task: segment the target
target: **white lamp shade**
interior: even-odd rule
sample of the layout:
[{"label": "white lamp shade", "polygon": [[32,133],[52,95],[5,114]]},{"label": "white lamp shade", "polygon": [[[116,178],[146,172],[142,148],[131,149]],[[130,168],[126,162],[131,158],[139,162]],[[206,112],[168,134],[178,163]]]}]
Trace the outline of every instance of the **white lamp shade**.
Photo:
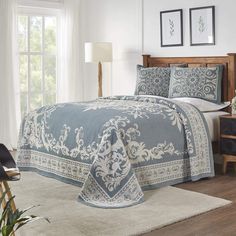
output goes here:
[{"label": "white lamp shade", "polygon": [[97,42],[93,43],[89,42],[86,42],[85,45],[85,62],[106,62],[111,62],[112,60],[112,43],[108,42]]}]

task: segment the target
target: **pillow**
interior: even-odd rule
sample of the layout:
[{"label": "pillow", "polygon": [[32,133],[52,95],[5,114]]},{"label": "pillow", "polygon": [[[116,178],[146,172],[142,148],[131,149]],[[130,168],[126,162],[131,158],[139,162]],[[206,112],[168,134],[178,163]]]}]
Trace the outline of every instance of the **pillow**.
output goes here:
[{"label": "pillow", "polygon": [[169,98],[182,97],[194,97],[203,99],[212,102],[220,104],[221,100],[221,86],[222,74],[223,66],[220,65],[215,67],[208,67],[186,68],[179,68],[175,67],[171,69],[171,74],[169,92]]},{"label": "pillow", "polygon": [[218,111],[223,109],[229,106],[230,104],[230,102],[226,102],[219,104],[213,103],[202,99],[196,98],[186,97],[183,97],[179,98],[173,98],[173,100],[180,101],[192,104],[193,105],[198,108],[201,112],[209,112]]},{"label": "pillow", "polygon": [[140,65],[137,65],[137,80],[136,84],[135,95],[153,95],[165,97],[168,97],[169,87],[170,74],[171,70],[169,67],[150,67],[146,68]]}]

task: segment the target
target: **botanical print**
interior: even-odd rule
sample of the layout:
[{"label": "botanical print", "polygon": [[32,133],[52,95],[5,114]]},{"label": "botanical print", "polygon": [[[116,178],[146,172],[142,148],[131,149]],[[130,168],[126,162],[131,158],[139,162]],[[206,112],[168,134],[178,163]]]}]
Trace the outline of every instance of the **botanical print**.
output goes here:
[{"label": "botanical print", "polygon": [[205,24],[202,16],[199,17],[198,25],[199,24],[198,30],[201,34],[202,33],[206,30],[206,25]]},{"label": "botanical print", "polygon": [[207,7],[190,8],[189,12],[190,16],[190,44],[193,45],[198,45],[215,44],[215,8],[214,6],[211,6]]},{"label": "botanical print", "polygon": [[182,16],[182,9],[177,9],[179,10],[161,11],[160,14],[160,19],[161,17],[160,25],[161,45],[162,47],[167,46],[182,46],[183,44],[183,35]]},{"label": "botanical print", "polygon": [[170,19],[169,18],[170,32],[170,37],[172,37],[173,36],[175,32],[174,25],[174,21]]},{"label": "botanical print", "polygon": [[183,104],[166,99],[135,96],[118,96],[105,98],[89,102],[61,104],[43,107],[28,114],[22,123],[19,141],[19,154],[17,162],[19,167],[29,170],[35,169],[41,173],[58,178],[62,178],[68,182],[82,186],[82,190],[79,194],[79,200],[88,204],[100,207],[124,207],[143,202],[143,193],[142,188],[151,188],[164,185],[177,183],[182,179],[194,180],[204,177],[213,175],[211,145],[205,125],[201,115],[196,108],[188,104]]}]

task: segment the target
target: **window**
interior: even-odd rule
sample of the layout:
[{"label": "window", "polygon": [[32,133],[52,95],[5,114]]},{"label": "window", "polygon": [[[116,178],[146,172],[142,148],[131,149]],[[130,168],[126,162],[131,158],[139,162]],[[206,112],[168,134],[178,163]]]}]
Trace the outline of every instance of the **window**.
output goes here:
[{"label": "window", "polygon": [[21,102],[21,112],[22,116],[32,110],[40,107],[44,105],[52,104],[56,102],[57,71],[57,15],[28,14],[19,13],[18,18],[18,34],[19,56],[19,70]]}]

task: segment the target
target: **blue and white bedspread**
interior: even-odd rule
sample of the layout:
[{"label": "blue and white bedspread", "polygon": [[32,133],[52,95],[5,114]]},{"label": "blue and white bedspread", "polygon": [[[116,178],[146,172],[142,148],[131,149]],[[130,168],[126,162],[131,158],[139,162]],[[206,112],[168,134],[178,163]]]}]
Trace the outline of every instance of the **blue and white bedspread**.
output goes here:
[{"label": "blue and white bedspread", "polygon": [[59,104],[43,107],[28,114],[22,122],[19,140],[19,154],[17,162],[19,167],[24,170],[34,170],[44,175],[60,179],[69,183],[77,184],[83,188],[78,189],[79,200],[89,205],[106,208],[114,208],[130,206],[142,202],[144,198],[143,190],[145,190],[167,185],[171,185],[190,180],[197,180],[201,178],[214,176],[212,148],[204,118],[200,112],[193,106],[189,104],[173,101],[159,97],[125,96],[103,98],[89,102]]}]

